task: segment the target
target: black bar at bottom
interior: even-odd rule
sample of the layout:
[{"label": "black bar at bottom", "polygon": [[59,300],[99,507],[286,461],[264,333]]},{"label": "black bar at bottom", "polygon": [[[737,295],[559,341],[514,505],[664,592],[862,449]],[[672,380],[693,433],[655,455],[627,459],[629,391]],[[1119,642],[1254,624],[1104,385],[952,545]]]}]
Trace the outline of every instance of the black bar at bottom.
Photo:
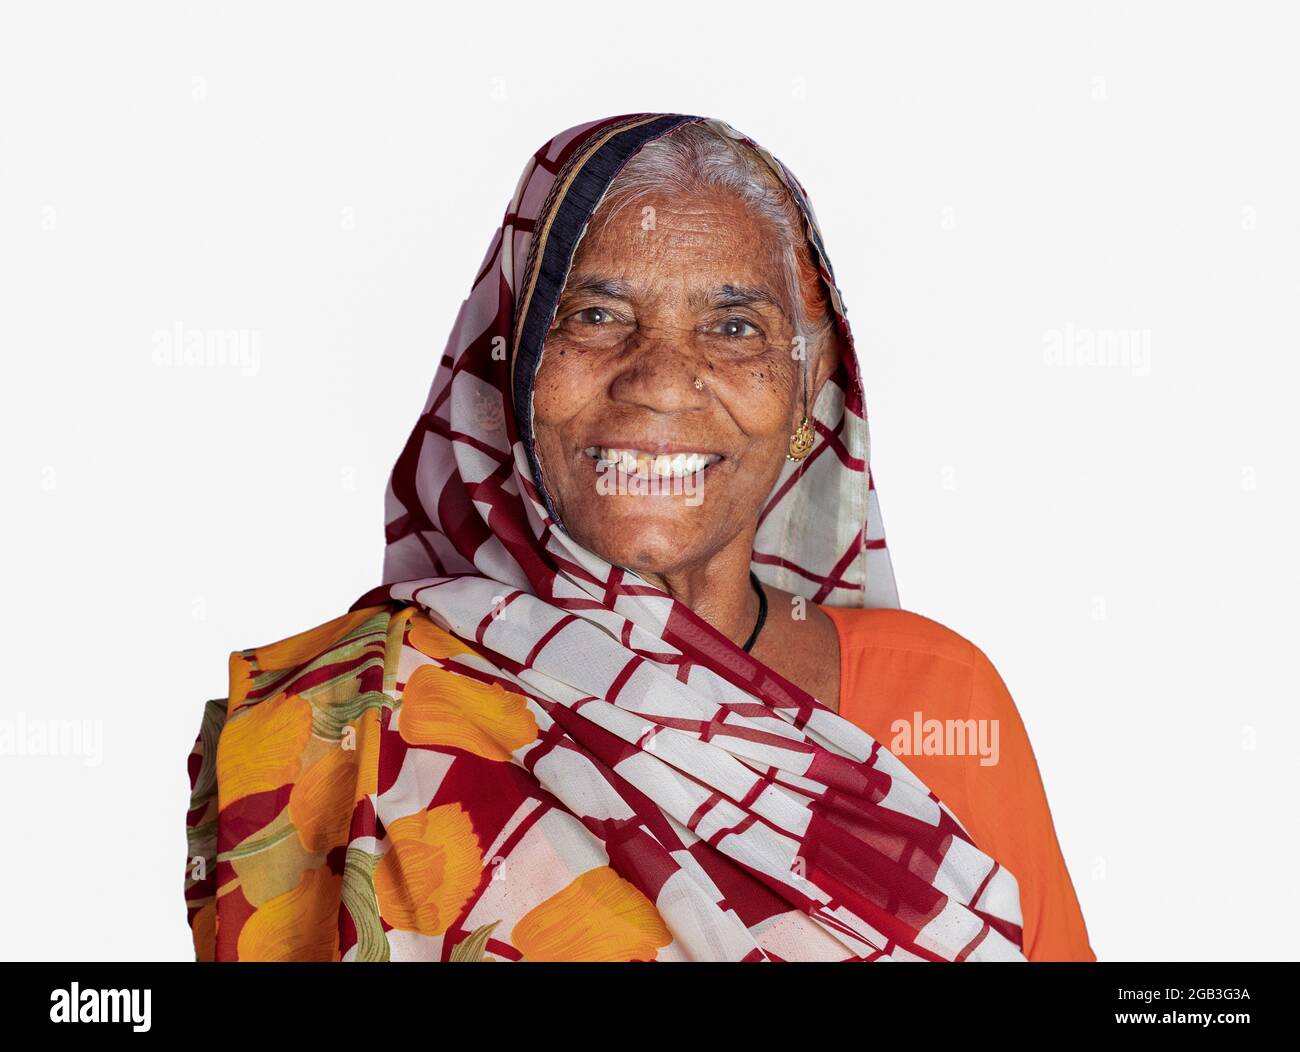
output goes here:
[{"label": "black bar at bottom", "polygon": [[[263,1039],[269,1032],[298,1038],[347,1038],[453,1040],[476,1034],[479,1041],[533,1043],[572,1035],[580,1040],[691,1043],[714,1033],[731,1048],[741,1034],[784,1045],[792,1040],[869,1042],[873,1032],[911,1030],[918,1036],[1019,1034],[1020,1038],[1159,1029],[1216,1034],[1294,1026],[1296,963],[1127,963],[994,965],[649,965],[536,964],[508,967],[494,961],[494,967],[275,964],[205,965],[186,963],[0,963],[0,994],[7,1034],[66,1030],[92,1039],[111,1029],[125,1034],[224,1040]],[[1053,1029],[1034,1033],[1021,1028],[1041,1023]]]}]

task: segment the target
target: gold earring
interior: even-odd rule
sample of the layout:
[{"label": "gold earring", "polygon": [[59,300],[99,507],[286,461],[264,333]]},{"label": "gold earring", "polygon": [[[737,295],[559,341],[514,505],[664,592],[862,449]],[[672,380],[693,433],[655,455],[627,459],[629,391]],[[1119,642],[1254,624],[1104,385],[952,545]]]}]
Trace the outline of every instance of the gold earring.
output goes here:
[{"label": "gold earring", "polygon": [[704,384],[702,380],[697,376],[694,380],[693,384],[694,388],[698,391],[703,390]]},{"label": "gold earring", "polygon": [[813,446],[815,435],[814,429],[810,425],[806,414],[791,437],[787,459],[793,462],[799,462],[806,458]]}]

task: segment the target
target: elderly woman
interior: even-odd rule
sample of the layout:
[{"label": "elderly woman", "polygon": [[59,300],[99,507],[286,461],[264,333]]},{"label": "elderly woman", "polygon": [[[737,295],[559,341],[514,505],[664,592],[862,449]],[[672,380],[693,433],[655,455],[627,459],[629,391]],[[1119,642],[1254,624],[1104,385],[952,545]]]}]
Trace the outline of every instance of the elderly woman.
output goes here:
[{"label": "elderly woman", "polygon": [[973,644],[933,621],[899,609],[868,462],[868,428],[852,337],[814,216],[798,181],[775,157],[719,120],[638,113],[566,130],[533,154],[457,319],[423,412],[393,470],[388,493],[384,583],[325,626],[231,655],[228,698],[209,703],[193,756],[187,903],[198,958],[227,960],[959,961],[1093,959],[1024,728],[996,670]]}]

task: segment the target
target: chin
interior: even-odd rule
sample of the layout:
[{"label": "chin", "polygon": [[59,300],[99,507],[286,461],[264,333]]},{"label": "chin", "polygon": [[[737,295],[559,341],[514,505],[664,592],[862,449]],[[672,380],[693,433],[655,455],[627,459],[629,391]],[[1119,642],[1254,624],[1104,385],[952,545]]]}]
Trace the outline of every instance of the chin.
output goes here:
[{"label": "chin", "polygon": [[698,561],[697,539],[687,536],[680,518],[659,515],[629,514],[609,517],[578,539],[586,547],[612,563],[642,573],[662,575]]}]

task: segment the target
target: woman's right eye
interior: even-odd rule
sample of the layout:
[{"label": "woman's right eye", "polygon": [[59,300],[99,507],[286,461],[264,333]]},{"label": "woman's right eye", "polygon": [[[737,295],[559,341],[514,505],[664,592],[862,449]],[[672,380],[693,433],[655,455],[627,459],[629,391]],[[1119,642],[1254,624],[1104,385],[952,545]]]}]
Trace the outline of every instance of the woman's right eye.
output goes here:
[{"label": "woman's right eye", "polygon": [[589,307],[559,312],[549,331],[558,333],[580,345],[591,347],[613,346],[622,340],[635,325],[634,321],[610,308],[599,306]]}]

